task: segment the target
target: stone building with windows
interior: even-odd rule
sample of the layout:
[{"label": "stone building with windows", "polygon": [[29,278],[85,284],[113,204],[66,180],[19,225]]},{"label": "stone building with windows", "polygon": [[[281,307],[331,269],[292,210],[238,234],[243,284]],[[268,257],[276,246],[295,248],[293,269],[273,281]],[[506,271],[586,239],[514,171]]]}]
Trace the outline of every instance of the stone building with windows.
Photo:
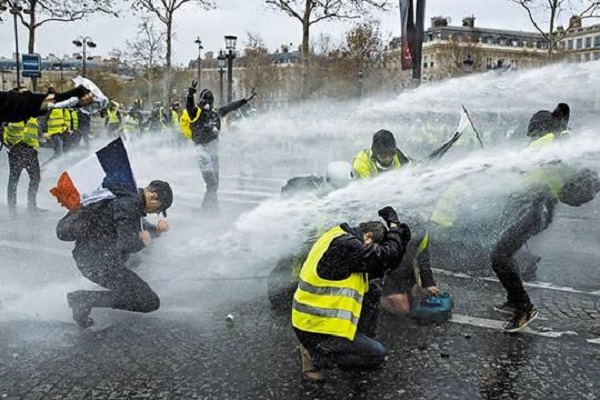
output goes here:
[{"label": "stone building with windows", "polygon": [[[547,59],[548,43],[539,33],[487,28],[480,28],[475,26],[475,17],[467,17],[463,19],[461,26],[451,26],[449,18],[435,17],[431,19],[431,26],[425,31],[422,55],[422,81],[437,80],[453,77],[472,72],[480,72],[492,69],[508,67],[515,69],[537,67],[544,65]],[[386,67],[400,69],[400,39],[394,39],[390,44],[386,57]]]},{"label": "stone building with windows", "polygon": [[600,24],[583,27],[580,19],[575,16],[571,18],[570,27],[566,33],[564,38],[558,43],[565,59],[572,62],[582,62],[600,60]]}]

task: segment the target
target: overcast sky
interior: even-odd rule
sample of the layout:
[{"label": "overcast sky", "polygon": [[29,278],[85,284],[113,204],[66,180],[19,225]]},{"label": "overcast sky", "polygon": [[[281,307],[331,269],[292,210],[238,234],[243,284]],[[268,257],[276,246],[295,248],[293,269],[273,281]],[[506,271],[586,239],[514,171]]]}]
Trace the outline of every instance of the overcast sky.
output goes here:
[{"label": "overcast sky", "polygon": [[[301,26],[299,21],[265,6],[263,0],[216,0],[219,8],[208,11],[200,10],[190,5],[181,9],[175,19],[174,62],[187,64],[188,60],[197,57],[197,46],[193,42],[198,35],[203,42],[205,51],[211,50],[217,51],[224,46],[223,35],[231,34],[239,36],[238,48],[246,42],[247,32],[259,33],[269,48],[273,50],[286,43],[291,43],[297,47],[301,41]],[[95,16],[76,23],[52,23],[42,26],[38,31],[36,51],[44,55],[50,53],[61,54],[71,54],[77,50],[70,42],[78,35],[90,36],[98,45],[93,54],[107,55],[113,48],[123,48],[126,40],[134,38],[139,18],[123,12],[121,18],[112,18]],[[533,31],[524,11],[507,0],[427,0],[426,26],[430,26],[429,17],[441,15],[451,17],[453,25],[460,25],[462,18],[469,15],[476,16],[476,26]],[[14,52],[14,39],[12,19],[10,15],[4,14],[4,23],[0,23],[0,55],[9,56]],[[390,12],[375,14],[376,18],[380,20],[382,32],[387,35],[399,36],[399,12],[397,7]],[[323,21],[313,26],[311,34],[314,39],[322,32],[327,32],[336,39],[341,38],[343,33],[351,27],[352,23],[334,23]],[[27,48],[27,36],[24,30],[20,29],[20,49],[23,53]]]}]

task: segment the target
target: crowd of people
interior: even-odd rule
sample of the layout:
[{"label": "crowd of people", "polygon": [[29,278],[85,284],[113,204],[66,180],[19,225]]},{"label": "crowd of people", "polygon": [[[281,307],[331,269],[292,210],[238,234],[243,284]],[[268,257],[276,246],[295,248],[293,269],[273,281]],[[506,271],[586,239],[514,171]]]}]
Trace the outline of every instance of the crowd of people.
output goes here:
[{"label": "crowd of people", "polygon": [[[384,222],[373,219],[352,227],[346,223],[320,229],[320,234],[296,259],[296,265],[285,265],[296,273],[291,301],[291,322],[300,345],[302,377],[310,381],[324,380],[323,370],[334,366],[367,369],[380,366],[386,359],[386,348],[377,340],[380,308],[397,315],[408,316],[423,297],[437,297],[441,294],[432,272],[429,245],[457,228],[468,211],[463,206],[469,193],[469,176],[451,183],[443,192],[429,220],[409,226],[390,205],[381,209],[377,213]],[[90,315],[93,308],[102,307],[149,313],[159,308],[160,299],[147,283],[125,265],[128,257],[151,244],[151,238],[169,230],[169,224],[162,218],[157,225],[139,222],[148,214],[165,214],[173,201],[173,193],[167,181],[154,180],[147,187],[133,191],[117,186],[109,188],[115,197],[71,211],[58,222],[57,235],[60,240],[75,242],[73,256],[82,275],[107,290],[71,292],[67,297],[75,322],[84,329],[95,324]],[[489,253],[493,270],[507,292],[507,302],[494,306],[496,310],[511,315],[505,326],[506,333],[524,329],[539,314],[525,290],[514,255],[527,241],[550,225],[557,202],[577,206],[592,200],[600,189],[598,173],[587,169],[577,169],[558,161],[542,165],[522,176],[524,191],[513,196],[500,212],[502,232]],[[37,150],[40,136],[47,136],[57,156],[80,141],[88,142],[89,126],[82,107],[94,100],[88,90],[81,86],[65,93],[36,94],[19,89],[0,93],[0,121],[5,123],[3,141],[9,150],[8,208],[16,213],[16,188],[21,170],[26,169],[30,176],[28,210],[38,212],[36,196],[40,178]],[[253,90],[247,98],[216,108],[213,93],[206,88],[197,93],[197,83],[193,82],[189,89],[185,108],[174,102],[169,113],[157,102],[145,122],[140,100],[122,118],[117,101],[111,101],[106,111],[106,127],[109,135],[138,135],[146,124],[151,129],[175,129],[195,145],[200,172],[207,186],[201,208],[212,213],[218,212],[219,159],[218,145],[222,119],[244,106],[257,95]],[[343,188],[355,179],[375,179],[388,171],[414,167],[418,162],[401,151],[392,132],[382,129],[374,134],[371,146],[358,152],[351,163],[331,163],[324,177],[294,178],[284,188],[281,195],[288,196],[307,190],[323,194]],[[548,144],[571,136],[568,129],[570,108],[562,102],[552,111],[540,111],[531,118],[527,135],[531,139],[527,151],[534,151]],[[79,107],[71,109],[53,108],[54,104],[73,97],[79,98]]]}]

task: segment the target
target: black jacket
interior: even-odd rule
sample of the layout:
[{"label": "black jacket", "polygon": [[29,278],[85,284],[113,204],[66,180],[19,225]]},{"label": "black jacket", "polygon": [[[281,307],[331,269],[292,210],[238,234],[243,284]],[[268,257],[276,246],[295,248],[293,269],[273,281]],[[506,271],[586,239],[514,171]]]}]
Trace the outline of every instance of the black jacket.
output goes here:
[{"label": "black jacket", "polygon": [[128,260],[129,254],[138,252],[144,248],[143,242],[139,239],[138,235],[141,230],[142,219],[145,215],[143,197],[137,194],[111,189],[117,197],[115,199],[103,201],[69,212],[57,225],[57,237],[64,241],[75,241],[75,247],[72,253],[77,265],[93,265],[97,263],[108,264],[121,264]]},{"label": "black jacket", "polygon": [[401,262],[409,240],[402,239],[409,228],[404,225],[390,229],[382,243],[365,246],[362,237],[362,232],[357,228],[351,228],[346,223],[339,226],[347,233],[333,240],[317,265],[317,273],[322,279],[333,280],[345,280],[353,273],[368,273],[373,278],[382,278],[386,271],[397,268]]},{"label": "black jacket", "polygon": [[36,117],[45,113],[41,108],[43,102],[47,95],[42,93],[22,92],[24,93],[0,91],[0,122],[16,122],[25,121],[32,117]]},{"label": "black jacket", "polygon": [[[245,98],[226,105],[216,110],[203,110],[198,120],[192,123],[192,140],[197,144],[205,144],[217,139],[221,128],[221,119],[231,112],[235,111],[249,102]],[[194,96],[190,94],[187,99],[186,108],[190,119],[192,119],[198,114],[198,107],[195,103]]]}]

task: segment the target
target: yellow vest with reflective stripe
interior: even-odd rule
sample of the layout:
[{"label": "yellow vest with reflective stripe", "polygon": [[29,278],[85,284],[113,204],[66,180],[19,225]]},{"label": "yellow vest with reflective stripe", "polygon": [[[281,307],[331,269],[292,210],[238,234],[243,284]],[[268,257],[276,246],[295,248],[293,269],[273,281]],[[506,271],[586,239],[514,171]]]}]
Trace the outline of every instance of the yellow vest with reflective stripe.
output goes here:
[{"label": "yellow vest with reflective stripe", "polygon": [[66,127],[63,112],[61,109],[52,109],[47,121],[48,135],[52,136],[63,133],[66,129]]},{"label": "yellow vest with reflective stripe", "polygon": [[72,121],[71,114],[70,110],[66,109],[63,109],[64,120],[65,126],[65,131],[70,130],[72,130]]},{"label": "yellow vest with reflective stripe", "polygon": [[24,140],[25,134],[25,124],[22,120],[21,122],[7,124],[4,131],[4,141],[12,146]]},{"label": "yellow vest with reflective stripe", "polygon": [[196,116],[191,120],[186,108],[183,112],[179,120],[181,130],[184,136],[192,141],[192,123],[197,121],[200,117],[201,113],[201,110],[198,106],[198,110]]},{"label": "yellow vest with reflective stripe", "polygon": [[315,243],[301,269],[299,279],[299,284],[294,296],[292,312],[292,326],[303,331],[342,337],[353,341],[355,337],[362,308],[363,295],[368,291],[368,279],[366,274],[360,273],[352,273],[347,279],[336,281],[323,279],[318,276],[317,266],[333,240],[347,233],[338,226],[328,231]]},{"label": "yellow vest with reflective stripe", "polygon": [[132,115],[127,115],[124,120],[123,132],[128,133],[134,133],[139,131],[139,121],[138,119],[131,116]]},{"label": "yellow vest with reflective stripe", "polygon": [[534,150],[538,150],[553,142],[555,138],[555,134],[553,133],[547,133],[547,134],[531,142],[528,146],[528,148],[530,148]]},{"label": "yellow vest with reflective stripe", "polygon": [[31,147],[35,148],[39,148],[39,138],[38,134],[39,128],[38,120],[35,118],[30,118],[27,122],[25,129],[25,135],[24,142]]},{"label": "yellow vest with reflective stripe", "polygon": [[117,114],[117,110],[111,110],[109,109],[107,113],[108,115],[108,123],[111,124],[117,124],[119,123],[119,119]]},{"label": "yellow vest with reflective stripe", "polygon": [[179,125],[179,117],[178,113],[174,110],[171,110],[172,115],[171,117],[171,121],[173,128],[177,128]]},{"label": "yellow vest with reflective stripe", "polygon": [[79,129],[79,118],[77,110],[71,110],[71,121],[72,128],[74,131],[78,131]]},{"label": "yellow vest with reflective stripe", "polygon": [[471,190],[463,180],[457,180],[451,184],[443,193],[439,200],[436,203],[430,219],[432,221],[438,225],[445,228],[449,228],[453,226],[455,221],[458,216],[460,203],[462,201],[466,194],[471,192]]},{"label": "yellow vest with reflective stripe", "polygon": [[[352,166],[355,172],[363,179],[373,177],[379,174],[380,172],[377,166],[371,149],[365,149],[357,154],[352,162]],[[399,159],[398,154],[395,154],[393,160],[392,164],[391,169],[399,169],[404,166]],[[410,160],[409,162],[406,164],[410,164]]]}]

